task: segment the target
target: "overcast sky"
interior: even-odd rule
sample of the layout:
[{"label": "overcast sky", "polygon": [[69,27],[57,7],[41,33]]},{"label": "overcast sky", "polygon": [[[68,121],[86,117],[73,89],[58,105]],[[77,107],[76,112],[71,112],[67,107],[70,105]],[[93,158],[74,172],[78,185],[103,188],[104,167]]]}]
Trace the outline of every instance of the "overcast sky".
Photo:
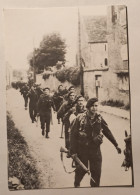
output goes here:
[{"label": "overcast sky", "polygon": [[[66,60],[68,65],[75,65],[76,54],[78,46],[77,47],[78,29],[78,9],[73,7],[69,8],[64,8],[56,8],[34,9],[8,9],[4,10],[5,26],[5,61],[9,63],[12,67],[18,69],[22,68],[27,69],[29,66],[27,59],[27,56],[32,52],[34,47],[38,47],[44,35],[54,32],[59,32],[62,38],[66,39],[67,49]],[[102,6],[97,6],[95,7],[80,7],[80,15],[106,15],[106,7]]]}]

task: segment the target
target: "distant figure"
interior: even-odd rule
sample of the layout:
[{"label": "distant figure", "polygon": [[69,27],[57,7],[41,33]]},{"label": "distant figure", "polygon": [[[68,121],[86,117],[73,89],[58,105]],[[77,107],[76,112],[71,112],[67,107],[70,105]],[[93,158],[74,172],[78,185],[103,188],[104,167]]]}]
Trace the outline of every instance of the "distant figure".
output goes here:
[{"label": "distant figure", "polygon": [[32,123],[34,123],[36,120],[37,113],[37,109],[38,95],[37,94],[35,85],[33,85],[30,90],[28,94],[29,100],[30,98],[29,105],[29,112]]},{"label": "distant figure", "polygon": [[25,110],[27,110],[28,102],[28,96],[29,88],[26,82],[23,87],[20,89],[21,95],[23,95],[24,101],[25,101],[25,105],[23,106],[25,106]]}]

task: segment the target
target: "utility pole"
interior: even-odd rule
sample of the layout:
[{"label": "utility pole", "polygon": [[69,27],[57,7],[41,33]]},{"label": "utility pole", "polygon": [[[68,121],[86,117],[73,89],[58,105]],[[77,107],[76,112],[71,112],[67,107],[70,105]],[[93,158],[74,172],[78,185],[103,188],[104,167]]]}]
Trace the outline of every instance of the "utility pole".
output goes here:
[{"label": "utility pole", "polygon": [[81,55],[81,27],[80,20],[80,16],[79,7],[78,10],[78,38],[79,52],[79,59],[80,73],[80,79],[81,91],[81,95],[84,96],[84,72],[82,64],[82,62],[81,58],[82,60]]},{"label": "utility pole", "polygon": [[33,49],[34,47],[33,52],[33,76],[34,84],[36,81],[36,74],[35,61],[35,54],[36,50],[34,46],[34,38],[33,41]]}]

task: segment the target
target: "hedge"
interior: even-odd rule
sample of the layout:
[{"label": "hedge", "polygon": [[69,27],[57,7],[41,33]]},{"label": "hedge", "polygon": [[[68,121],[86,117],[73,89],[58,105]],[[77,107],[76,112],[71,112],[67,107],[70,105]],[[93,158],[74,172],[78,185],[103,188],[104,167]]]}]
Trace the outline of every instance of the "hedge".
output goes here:
[{"label": "hedge", "polygon": [[68,67],[70,68],[65,68],[56,72],[55,75],[58,80],[63,83],[63,82],[67,81],[71,83],[76,86],[80,85],[80,71],[79,67]]}]

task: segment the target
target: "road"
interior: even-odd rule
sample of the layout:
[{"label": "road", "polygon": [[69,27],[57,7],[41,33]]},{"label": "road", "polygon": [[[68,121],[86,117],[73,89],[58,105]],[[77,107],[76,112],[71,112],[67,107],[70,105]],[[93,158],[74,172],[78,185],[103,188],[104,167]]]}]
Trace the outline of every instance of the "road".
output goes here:
[{"label": "road", "polygon": [[[60,159],[60,147],[64,145],[64,139],[60,139],[61,129],[61,124],[57,124],[56,115],[53,115],[53,125],[51,125],[50,138],[48,139],[44,138],[41,134],[40,123],[37,127],[36,123],[31,123],[29,116],[29,111],[24,109],[24,101],[18,90],[12,89],[7,90],[7,109],[11,114],[16,126],[19,130],[27,142],[32,156],[35,159],[37,168],[40,173],[39,181],[40,180],[42,185],[41,188],[69,188],[73,187],[74,173],[70,174],[65,173]],[[124,157],[123,153],[119,155],[113,145],[104,137],[104,141],[101,147],[103,160],[102,165],[102,169],[101,182],[100,186],[115,186],[132,185],[132,175],[131,170],[125,172],[124,169],[121,165],[123,161]],[[123,150],[125,146],[124,141],[124,132],[125,128],[130,133],[130,121],[108,114],[103,113],[102,115],[107,122],[114,136],[118,142],[122,150]],[[89,187],[89,177],[87,174],[81,182],[81,187]],[[64,162],[68,170],[68,171],[72,171],[71,164],[71,159],[64,158]]]}]

